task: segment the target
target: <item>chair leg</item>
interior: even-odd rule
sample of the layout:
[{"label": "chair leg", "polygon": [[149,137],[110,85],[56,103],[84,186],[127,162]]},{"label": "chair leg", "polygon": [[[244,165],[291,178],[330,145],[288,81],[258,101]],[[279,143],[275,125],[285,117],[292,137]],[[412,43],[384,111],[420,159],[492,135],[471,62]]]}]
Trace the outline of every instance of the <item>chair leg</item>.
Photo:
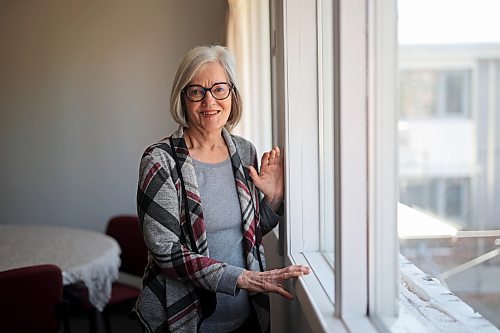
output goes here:
[{"label": "chair leg", "polygon": [[97,317],[96,313],[97,311],[96,309],[92,309],[88,311],[89,323],[89,333],[96,333],[98,332],[97,327]]},{"label": "chair leg", "polygon": [[89,311],[89,332],[92,333],[102,333],[106,331],[107,329],[107,324],[105,323],[104,314],[96,309],[95,308]]},{"label": "chair leg", "polygon": [[106,332],[108,333],[112,333],[111,327],[110,316],[109,311],[105,308],[102,314],[103,315],[104,323],[106,328]]},{"label": "chair leg", "polygon": [[62,322],[63,330],[64,333],[70,333],[69,311],[69,301],[67,300],[63,300],[63,302],[57,306],[56,311],[56,315],[58,319]]},{"label": "chair leg", "polygon": [[70,329],[69,314],[69,303],[66,301],[65,300],[63,307],[63,311],[64,311],[62,320],[63,324],[63,332],[66,333],[70,333]]}]

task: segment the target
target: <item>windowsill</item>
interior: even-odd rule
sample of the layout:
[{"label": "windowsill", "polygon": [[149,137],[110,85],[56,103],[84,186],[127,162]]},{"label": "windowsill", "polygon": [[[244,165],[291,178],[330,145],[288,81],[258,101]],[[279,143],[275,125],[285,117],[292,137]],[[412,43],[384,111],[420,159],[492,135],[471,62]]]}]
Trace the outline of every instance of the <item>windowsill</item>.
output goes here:
[{"label": "windowsill", "polygon": [[[331,299],[334,299],[334,276],[331,264],[318,252],[310,252],[306,253],[297,253],[290,256],[288,261],[298,264],[311,266],[313,273],[298,279],[295,288],[296,295],[313,332],[361,332],[365,333],[378,332],[367,316],[361,317],[340,319],[334,316],[334,304]],[[319,276],[329,276],[329,279],[322,278],[320,283]]]},{"label": "windowsill", "polygon": [[[404,257],[400,255],[400,272],[401,276],[399,317],[395,320],[384,320],[384,323],[393,322],[389,325],[391,332],[434,332],[438,331],[449,332],[498,332],[497,328],[453,294],[436,279],[432,279]],[[297,298],[313,332],[377,332],[375,326],[368,317],[359,318],[339,319],[334,316],[334,305],[332,301],[334,297],[334,279],[320,279],[330,281],[326,284],[320,282],[319,276],[328,276],[333,277],[332,267],[320,253],[312,252],[308,253],[295,253],[287,257],[285,264],[295,263],[310,266],[314,272],[295,281],[294,290]],[[274,242],[279,240],[277,232],[269,233]]]},{"label": "windowsill", "polygon": [[[408,327],[415,327],[414,332],[430,331],[457,332],[498,332],[498,329],[456,296],[436,279],[431,278],[404,257],[400,255],[400,269],[401,277],[400,300],[400,313],[398,318],[391,329],[394,332],[408,332]],[[410,322],[415,325],[409,325]]]},{"label": "windowsill", "polygon": [[[312,271],[309,275],[298,278],[294,287],[295,292],[298,300],[313,332],[328,332],[332,331],[339,332],[349,332],[342,321],[334,317],[334,306],[318,277],[321,273],[331,271],[327,274],[333,276],[331,268],[326,262],[319,260],[315,260],[313,266],[310,260],[302,253],[297,253],[292,255],[288,259],[289,263],[305,265],[311,267]],[[319,257],[319,254],[309,254],[309,256]]]}]

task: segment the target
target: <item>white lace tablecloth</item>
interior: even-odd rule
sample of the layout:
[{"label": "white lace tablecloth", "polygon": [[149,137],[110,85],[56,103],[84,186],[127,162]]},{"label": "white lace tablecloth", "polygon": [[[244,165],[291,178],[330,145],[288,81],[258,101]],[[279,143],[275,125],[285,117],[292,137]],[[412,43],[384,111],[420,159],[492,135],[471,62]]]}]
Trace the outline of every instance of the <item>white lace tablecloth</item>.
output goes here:
[{"label": "white lace tablecloth", "polygon": [[60,267],[63,273],[63,284],[67,285],[82,281],[89,290],[89,302],[101,312],[111,296],[111,284],[118,279],[120,263],[120,247],[114,239],[102,233],[88,230],[56,226],[13,225],[0,225],[0,271],[28,266],[44,264],[54,264]]}]

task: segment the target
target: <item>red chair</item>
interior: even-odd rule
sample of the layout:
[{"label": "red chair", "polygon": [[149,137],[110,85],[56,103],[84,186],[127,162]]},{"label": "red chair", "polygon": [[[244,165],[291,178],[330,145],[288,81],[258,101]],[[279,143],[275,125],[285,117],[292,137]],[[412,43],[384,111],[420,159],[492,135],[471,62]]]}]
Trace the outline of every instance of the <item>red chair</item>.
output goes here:
[{"label": "red chair", "polygon": [[[121,261],[120,272],[127,273],[141,279],[147,263],[148,250],[144,242],[137,215],[120,215],[114,217],[109,220],[106,231],[107,235],[112,237],[117,241],[121,248]],[[103,317],[107,332],[111,332],[108,313],[109,308],[115,305],[134,300],[140,295],[140,289],[130,285],[120,282],[114,282],[112,286],[112,293],[111,297],[103,311]],[[99,326],[99,314],[88,301],[88,291],[85,287],[77,286],[75,288],[67,289],[73,302],[76,300],[80,307],[89,312],[89,317],[90,331],[94,332],[98,331],[97,326]]]},{"label": "red chair", "polygon": [[119,244],[121,248],[121,264],[120,271],[137,276],[142,277],[145,268],[147,264],[147,258],[148,250],[145,244],[139,224],[138,216],[128,215],[119,215],[110,219],[107,226],[106,234],[114,238]]},{"label": "red chair", "polygon": [[63,322],[63,329],[66,333],[70,332],[67,308],[66,304],[63,300],[63,291],[62,272],[58,266],[49,264],[26,267],[0,272],[0,311],[2,319],[0,326],[3,332],[17,332],[22,333],[37,332],[41,333],[58,332],[61,322]]},{"label": "red chair", "polygon": [[[139,224],[138,216],[128,215],[119,215],[110,219],[107,226],[106,234],[112,237],[117,241],[121,248],[121,262],[120,271],[141,278],[147,263],[148,250],[145,244]],[[110,300],[108,306],[134,299],[139,296],[140,290],[129,285],[119,282],[114,282],[112,288],[112,295]]]}]

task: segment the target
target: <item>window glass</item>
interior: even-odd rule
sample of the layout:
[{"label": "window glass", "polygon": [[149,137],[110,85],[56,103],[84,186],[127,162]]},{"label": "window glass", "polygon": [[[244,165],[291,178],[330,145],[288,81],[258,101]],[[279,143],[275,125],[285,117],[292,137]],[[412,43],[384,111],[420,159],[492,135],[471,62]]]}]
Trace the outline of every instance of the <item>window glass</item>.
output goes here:
[{"label": "window glass", "polygon": [[467,105],[469,93],[469,71],[454,71],[452,72],[446,72],[444,76],[445,83],[444,96],[446,103],[443,111],[451,115],[465,115],[466,110],[470,107]]},{"label": "window glass", "polygon": [[410,71],[401,71],[400,80],[401,85],[400,90],[402,115],[407,117],[431,116],[436,114],[437,76],[435,72],[424,70],[414,70]]},{"label": "window glass", "polygon": [[319,24],[318,29],[320,38],[318,48],[319,53],[318,72],[320,97],[320,106],[319,110],[320,116],[319,132],[320,148],[320,172],[321,228],[320,249],[327,260],[333,267],[334,257],[334,154],[334,119],[333,102],[334,96],[333,77],[334,73],[333,64],[333,38],[332,34],[333,28],[333,10],[331,1],[320,1],[319,3],[322,7],[319,16]]},{"label": "window glass", "polygon": [[415,69],[411,70],[401,70],[400,77],[401,115],[404,117],[424,117],[467,116],[470,106],[468,105],[470,89],[470,70],[458,70],[448,71],[436,69],[431,70],[427,69]]},{"label": "window glass", "polygon": [[[500,328],[500,285],[497,280],[500,275],[500,44],[500,24],[491,13],[500,11],[500,1],[466,0],[460,1],[398,0],[399,36],[399,190],[399,199],[406,214],[399,214],[400,252],[425,272],[438,280],[493,324]],[[412,211],[418,219],[410,219]],[[403,229],[412,232],[402,233]]]}]

